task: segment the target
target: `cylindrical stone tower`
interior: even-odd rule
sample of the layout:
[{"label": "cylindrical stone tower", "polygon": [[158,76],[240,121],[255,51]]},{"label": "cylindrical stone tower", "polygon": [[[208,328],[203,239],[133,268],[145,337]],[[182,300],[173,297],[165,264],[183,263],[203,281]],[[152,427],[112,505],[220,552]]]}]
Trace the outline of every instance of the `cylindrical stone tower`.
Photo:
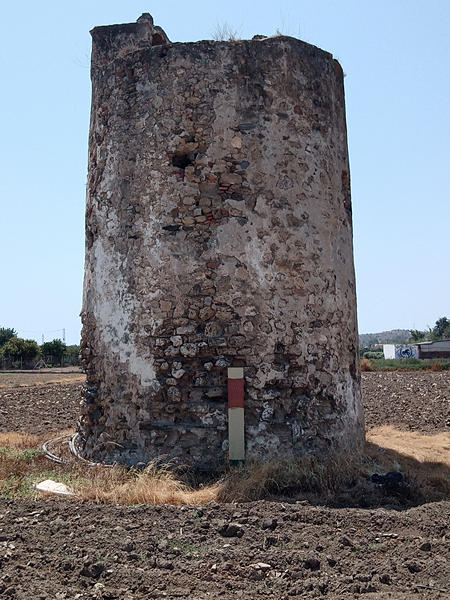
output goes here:
[{"label": "cylindrical stone tower", "polygon": [[306,453],[360,448],[364,433],[360,391],[350,189],[342,68],[330,54],[294,38],[279,36],[248,41],[171,43],[147,14],[134,23],[93,29],[92,81],[93,89],[89,150],[82,354],[88,380],[78,428],[78,449],[86,458],[130,464],[162,457],[199,468],[222,468],[227,462],[227,367],[245,367],[245,445],[247,458],[293,457]]}]

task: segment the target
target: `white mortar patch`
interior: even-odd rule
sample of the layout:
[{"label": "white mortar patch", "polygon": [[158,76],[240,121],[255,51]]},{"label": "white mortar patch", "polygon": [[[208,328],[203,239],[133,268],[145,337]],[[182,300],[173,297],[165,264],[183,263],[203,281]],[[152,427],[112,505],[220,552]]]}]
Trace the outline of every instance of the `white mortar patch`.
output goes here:
[{"label": "white mortar patch", "polygon": [[122,276],[120,268],[122,259],[111,247],[106,252],[100,239],[94,242],[95,268],[93,286],[95,290],[95,300],[93,308],[102,343],[118,357],[119,361],[127,365],[129,371],[140,378],[142,386],[148,387],[158,383],[153,365],[153,357],[141,355],[136,347],[134,337],[127,329],[127,324],[133,322],[133,313],[137,304],[136,298],[128,293],[127,285]]}]

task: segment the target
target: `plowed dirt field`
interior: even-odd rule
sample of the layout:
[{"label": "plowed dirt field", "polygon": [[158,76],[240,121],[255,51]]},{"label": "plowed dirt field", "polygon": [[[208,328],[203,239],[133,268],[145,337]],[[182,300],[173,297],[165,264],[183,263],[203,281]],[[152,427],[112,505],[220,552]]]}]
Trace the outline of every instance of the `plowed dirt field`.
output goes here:
[{"label": "plowed dirt field", "polygon": [[[141,506],[121,507],[58,499],[28,499],[14,500],[2,498],[0,504],[0,597],[27,600],[101,599],[138,600],[149,598],[186,598],[190,600],[322,598],[335,600],[360,597],[370,599],[450,599],[449,532],[450,502],[442,501],[403,510],[391,507],[365,509],[316,506],[283,498],[276,502],[261,501],[241,504],[209,504],[202,506]],[[384,425],[431,434],[449,431],[450,373],[393,373],[363,373],[363,387],[367,429]],[[0,388],[0,432],[17,431],[50,435],[74,426],[81,390],[81,382]]]}]

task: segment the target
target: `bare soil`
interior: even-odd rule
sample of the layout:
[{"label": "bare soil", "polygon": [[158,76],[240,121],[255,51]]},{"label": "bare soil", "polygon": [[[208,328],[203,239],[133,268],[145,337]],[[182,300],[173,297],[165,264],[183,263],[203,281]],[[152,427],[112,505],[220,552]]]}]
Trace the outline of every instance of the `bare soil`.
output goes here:
[{"label": "bare soil", "polygon": [[0,388],[11,388],[24,387],[47,384],[48,383],[69,383],[79,381],[84,381],[85,377],[80,368],[76,367],[64,367],[60,368],[50,368],[38,370],[20,370],[0,371]]},{"label": "bare soil", "polygon": [[[321,507],[284,499],[277,502],[262,501],[242,504],[210,504],[200,507],[144,506],[120,507],[54,499],[18,500],[0,499],[0,598],[52,600],[97,598],[102,599],[138,600],[146,598],[233,599],[272,598],[278,600],[293,598],[326,598],[332,600],[363,597],[369,599],[450,598],[449,531],[450,502],[437,502],[403,510],[389,506],[375,509]],[[434,433],[448,430],[448,412],[450,373],[389,373],[364,373],[363,384],[367,428],[390,424],[402,429]],[[78,383],[0,390],[1,430],[51,434],[74,426],[81,387]]]},{"label": "bare soil", "polygon": [[122,508],[56,501],[24,501],[1,501],[0,538],[2,569],[0,592],[3,597],[50,600],[62,598],[99,598],[125,600],[149,598],[277,598],[353,598],[362,595],[366,598],[444,598],[448,582],[448,504],[440,503],[415,508],[405,512],[379,510],[331,509],[294,504],[261,502],[242,505],[207,505],[203,507],[138,506]]},{"label": "bare soil", "polygon": [[34,385],[30,387],[9,387],[0,389],[0,432],[9,432],[13,431],[29,433],[38,435],[51,434],[75,427],[83,386],[83,380],[70,383],[55,383],[44,385]]},{"label": "bare soil", "polygon": [[[392,425],[402,430],[413,430],[425,433],[435,433],[450,430],[450,371],[440,372],[362,372],[362,384],[365,413],[366,430],[383,425]],[[51,434],[74,427],[76,422],[83,381],[79,373],[64,374],[65,378],[73,377],[73,381],[41,386],[34,386],[40,373],[30,374],[31,387],[17,387],[9,386],[0,390],[0,432],[19,431],[40,434],[47,433]]]},{"label": "bare soil", "polygon": [[362,385],[366,424],[366,429],[386,425],[391,425],[401,430],[411,430],[425,433],[450,432],[450,371],[432,372],[409,372],[393,371],[391,372],[370,372],[362,373]]}]

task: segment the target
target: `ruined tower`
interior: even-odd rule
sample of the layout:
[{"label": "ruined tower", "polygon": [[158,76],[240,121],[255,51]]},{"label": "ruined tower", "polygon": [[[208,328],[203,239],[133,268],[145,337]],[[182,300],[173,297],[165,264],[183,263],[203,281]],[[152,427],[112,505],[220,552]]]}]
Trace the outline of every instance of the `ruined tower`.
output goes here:
[{"label": "ruined tower", "polygon": [[147,14],[135,23],[94,28],[91,78],[93,87],[89,150],[82,354],[88,381],[78,428],[77,450],[90,459],[131,464],[161,456],[200,468],[221,468],[227,460],[227,367],[245,367],[245,447],[247,457],[260,459],[359,448],[364,438],[358,362],[350,189],[342,68],[330,54],[294,38],[281,36],[225,42],[172,43]]}]

